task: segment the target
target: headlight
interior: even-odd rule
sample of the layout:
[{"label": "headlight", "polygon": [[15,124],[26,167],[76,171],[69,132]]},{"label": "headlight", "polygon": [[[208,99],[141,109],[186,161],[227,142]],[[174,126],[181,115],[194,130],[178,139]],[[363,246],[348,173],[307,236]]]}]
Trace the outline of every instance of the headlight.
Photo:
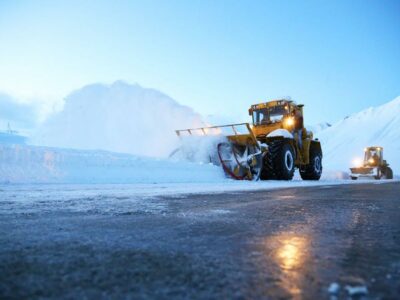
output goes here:
[{"label": "headlight", "polygon": [[285,124],[288,128],[289,127],[294,125],[294,118],[290,117],[285,120]]},{"label": "headlight", "polygon": [[358,158],[355,158],[352,163],[353,163],[353,166],[356,167],[360,167],[364,164],[363,163],[362,159]]},{"label": "headlight", "polygon": [[376,161],[372,158],[371,158],[367,161],[371,164],[372,164]]}]

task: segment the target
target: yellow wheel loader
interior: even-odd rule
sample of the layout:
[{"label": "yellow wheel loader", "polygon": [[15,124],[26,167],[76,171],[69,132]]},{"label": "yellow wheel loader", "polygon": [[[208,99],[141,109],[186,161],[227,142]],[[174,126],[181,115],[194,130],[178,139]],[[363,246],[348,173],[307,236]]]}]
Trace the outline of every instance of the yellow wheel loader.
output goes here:
[{"label": "yellow wheel loader", "polygon": [[361,177],[370,177],[374,178],[378,180],[383,178],[384,179],[393,179],[393,172],[386,160],[383,159],[383,148],[378,146],[368,147],[364,149],[364,158],[362,166],[358,167],[350,168],[351,173],[350,177],[352,180],[356,180]]},{"label": "yellow wheel loader", "polygon": [[216,144],[217,164],[221,165],[227,175],[237,180],[256,180],[260,179],[292,180],[297,167],[303,180],[319,180],[322,173],[322,149],[319,141],[313,138],[312,132],[306,130],[303,123],[303,106],[292,101],[283,99],[252,105],[249,110],[249,114],[252,118],[252,124],[246,123],[190,129],[176,130],[178,137],[198,135],[211,136],[224,136],[225,140]]}]

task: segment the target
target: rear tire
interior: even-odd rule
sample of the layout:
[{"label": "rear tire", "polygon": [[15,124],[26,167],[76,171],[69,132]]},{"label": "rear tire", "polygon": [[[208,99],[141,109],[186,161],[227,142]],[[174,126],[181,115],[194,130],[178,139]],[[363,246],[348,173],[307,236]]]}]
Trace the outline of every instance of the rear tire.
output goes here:
[{"label": "rear tire", "polygon": [[319,147],[316,146],[312,143],[310,146],[310,162],[308,165],[300,167],[300,175],[303,180],[319,180],[322,174],[322,153]]}]

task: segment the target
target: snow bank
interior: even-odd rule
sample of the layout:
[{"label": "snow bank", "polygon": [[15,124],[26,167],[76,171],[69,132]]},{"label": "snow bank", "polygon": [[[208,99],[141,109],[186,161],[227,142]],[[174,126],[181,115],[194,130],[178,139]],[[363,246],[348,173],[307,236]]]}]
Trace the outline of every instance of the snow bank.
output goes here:
[{"label": "snow bank", "polygon": [[324,156],[324,172],[328,171],[347,172],[352,165],[355,158],[363,159],[363,149],[368,146],[382,146],[384,149],[384,157],[392,167],[395,174],[399,174],[400,170],[400,161],[397,156],[400,151],[400,96],[392,101],[381,106],[373,108],[369,108],[346,118],[326,129],[316,134],[316,137],[320,139],[322,144]]},{"label": "snow bank", "polygon": [[40,128],[30,141],[35,145],[92,150],[97,149],[130,154],[158,157],[167,157],[176,148],[178,140],[175,134],[175,129],[184,128],[199,127],[203,125],[200,116],[191,109],[181,105],[171,98],[159,91],[118,81],[110,85],[97,84],[89,85],[72,93],[66,98],[64,108],[58,113],[49,118]]},{"label": "snow bank", "polygon": [[210,164],[204,164],[145,158],[126,154],[120,154],[103,151],[94,151],[74,150],[18,145],[0,145],[0,182],[5,183],[188,183],[193,182],[200,183],[226,181],[222,169]]}]

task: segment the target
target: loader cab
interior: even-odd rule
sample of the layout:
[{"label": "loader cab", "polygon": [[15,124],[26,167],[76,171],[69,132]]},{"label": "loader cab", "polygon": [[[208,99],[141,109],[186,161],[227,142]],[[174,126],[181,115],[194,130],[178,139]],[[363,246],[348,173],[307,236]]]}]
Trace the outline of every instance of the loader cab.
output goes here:
[{"label": "loader cab", "polygon": [[258,125],[268,125],[280,122],[288,115],[289,115],[289,110],[287,106],[277,106],[268,108],[264,108],[258,109],[253,111],[252,115],[253,119],[253,125],[257,126]]},{"label": "loader cab", "polygon": [[374,167],[375,166],[379,166],[383,164],[383,148],[381,147],[367,147],[369,148],[365,148],[364,162],[364,166],[370,166]]},{"label": "loader cab", "polygon": [[274,128],[284,128],[290,131],[294,129],[303,129],[303,116],[302,105],[296,105],[293,101],[285,100],[275,100],[265,103],[258,104],[256,105],[252,105],[249,111],[249,116],[251,114],[254,128],[261,127],[265,128],[269,127]]}]

